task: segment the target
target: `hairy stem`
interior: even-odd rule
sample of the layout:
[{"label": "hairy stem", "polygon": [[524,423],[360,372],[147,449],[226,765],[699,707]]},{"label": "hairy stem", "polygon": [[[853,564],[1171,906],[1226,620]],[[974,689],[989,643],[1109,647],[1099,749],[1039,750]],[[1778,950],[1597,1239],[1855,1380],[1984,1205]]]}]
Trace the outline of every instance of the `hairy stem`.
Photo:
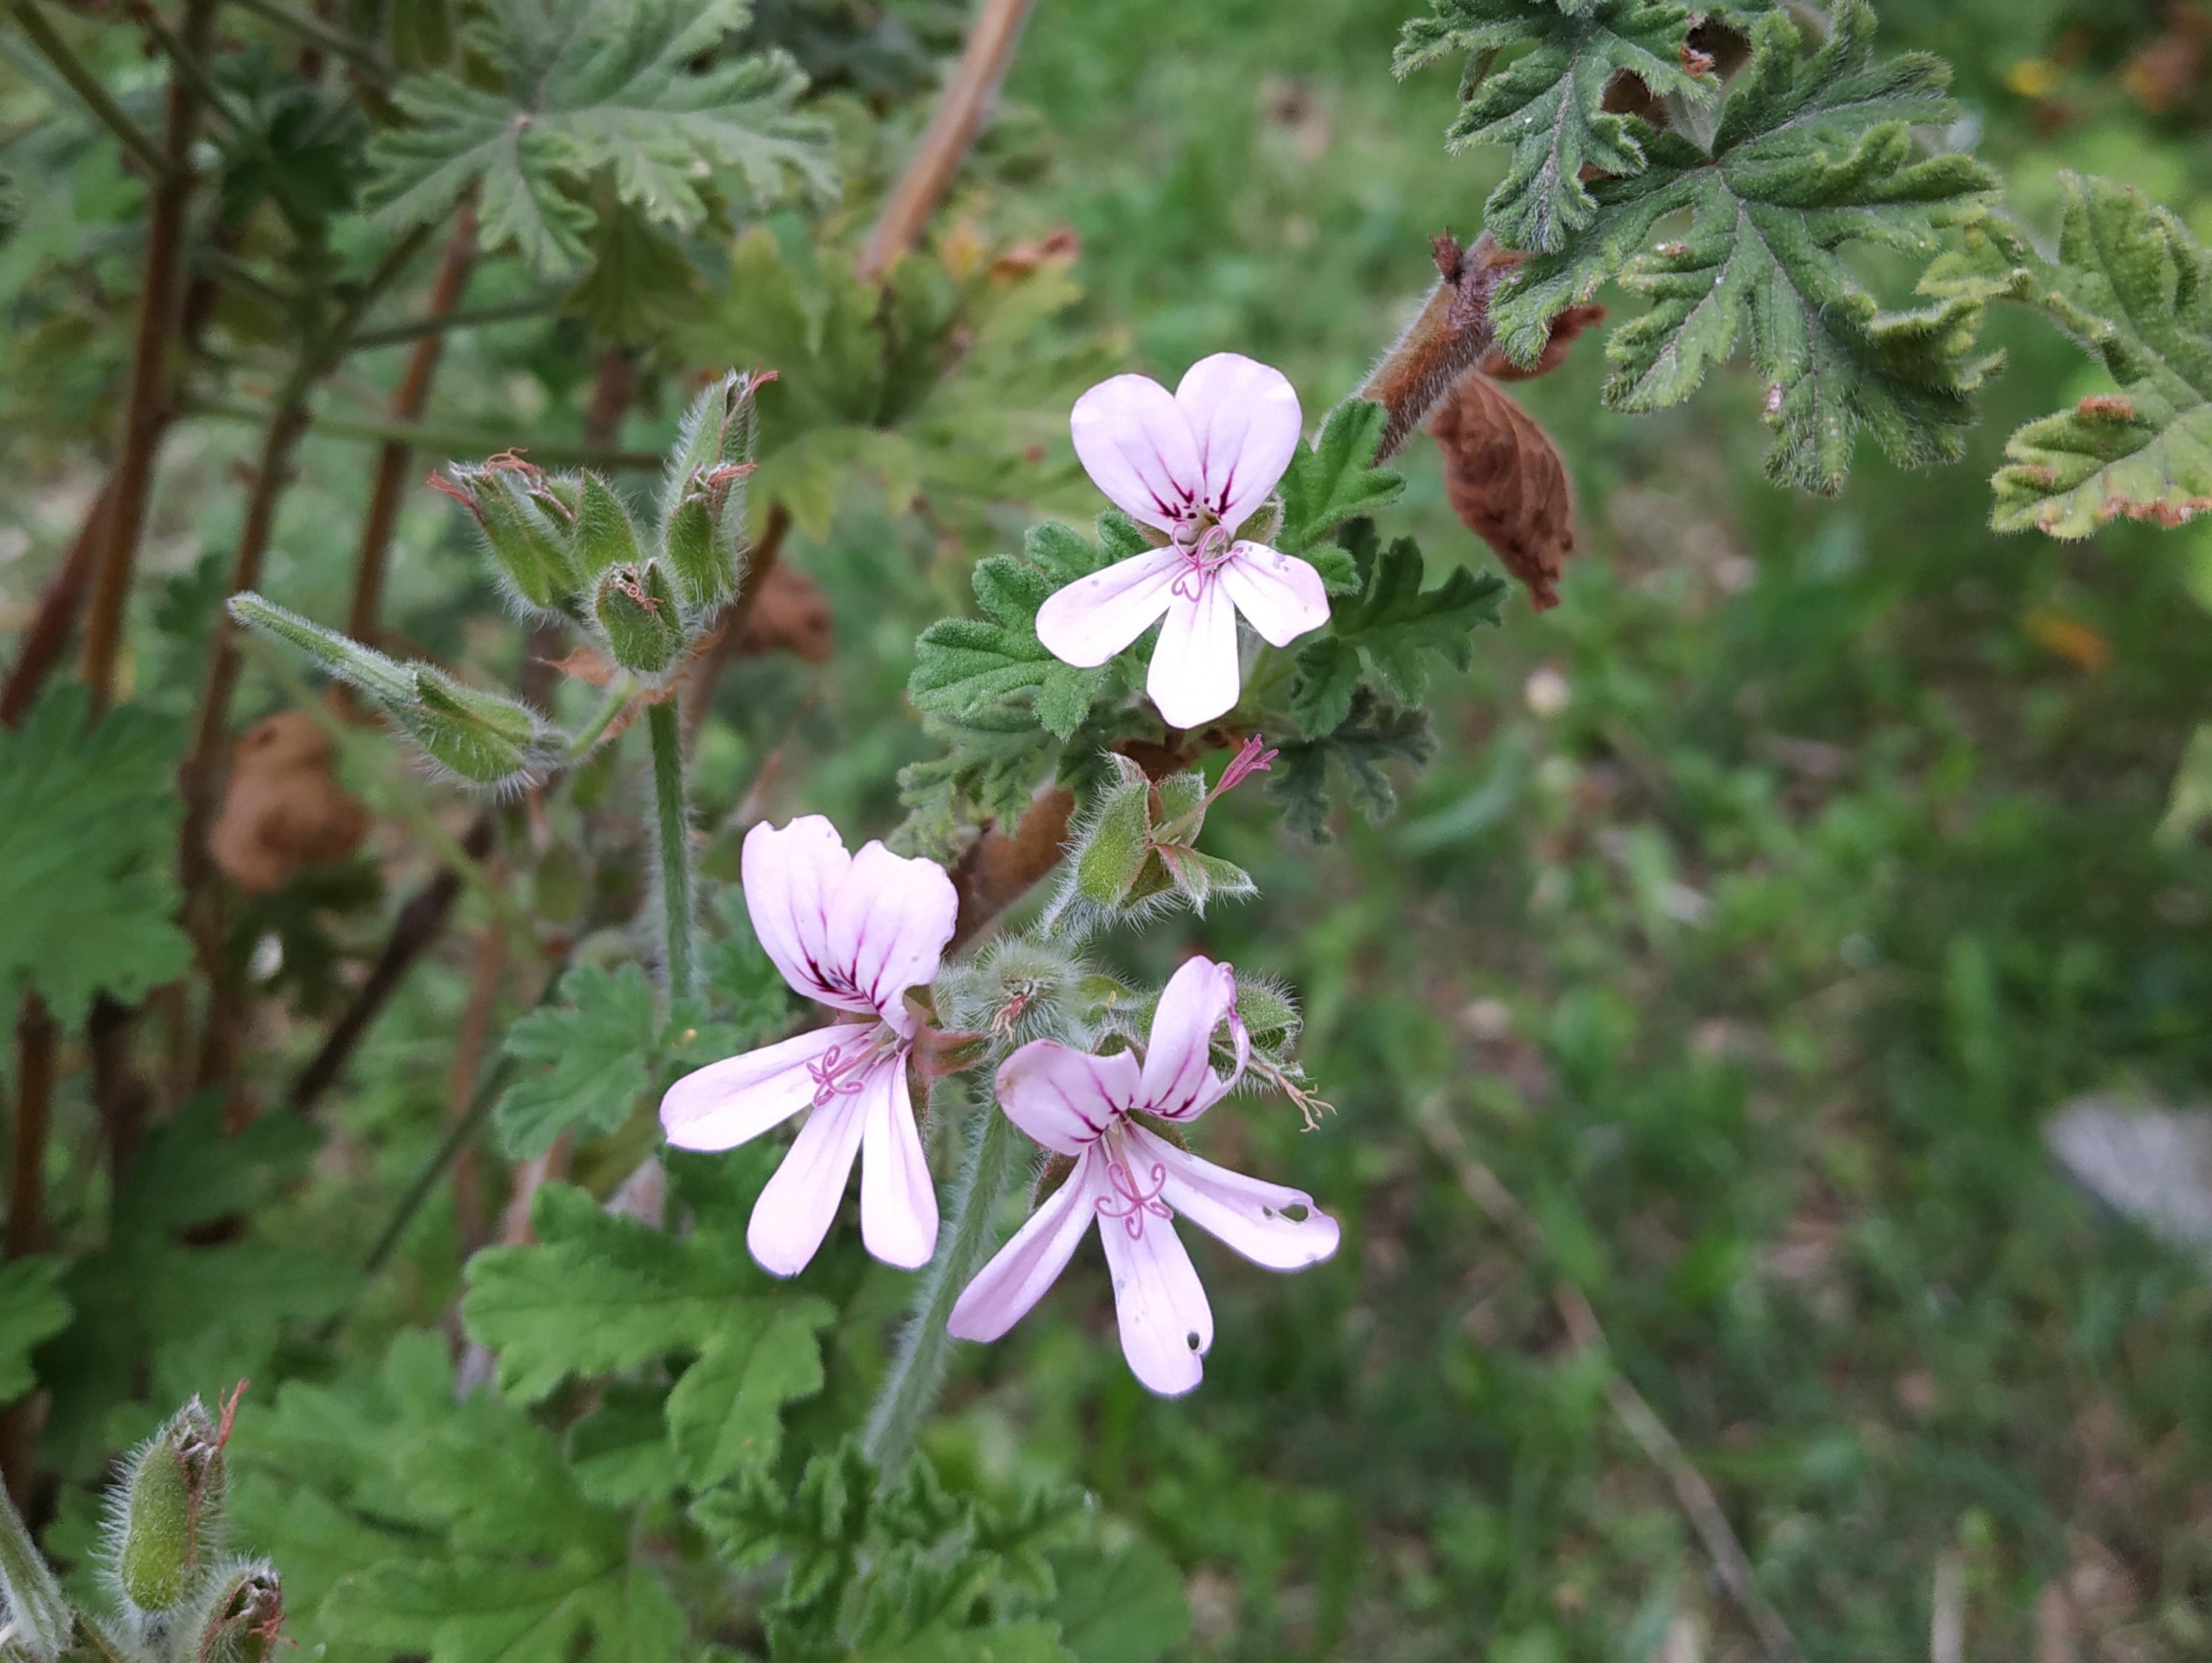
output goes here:
[{"label": "hairy stem", "polygon": [[951,184],[960,163],[972,144],[1012,56],[1033,0],[981,0],[962,52],[917,152],[888,196],[856,265],[864,280],[878,276],[913,245]]},{"label": "hairy stem", "polygon": [[994,1226],[998,1208],[1020,1162],[1022,1141],[1004,1114],[993,1105],[983,1109],[951,1193],[948,1216],[940,1229],[939,1250],[923,1276],[909,1323],[864,1429],[864,1448],[878,1467],[888,1472],[902,1461],[941,1385],[951,1343],[946,1325],[957,1298],[998,1245]]},{"label": "hairy stem", "polygon": [[[403,440],[393,437],[381,446],[363,525],[346,631],[353,639],[373,645],[379,636],[379,616],[389,547],[403,490],[410,469],[411,449]],[[452,311],[464,292],[475,264],[477,221],[471,203],[463,203],[444,251],[426,307],[433,319]],[[396,425],[411,424],[422,416],[445,343],[444,333],[434,329],[423,331],[413,344],[393,394],[390,413]]]},{"label": "hairy stem", "polygon": [[[189,77],[175,73],[168,82],[161,147],[165,167],[155,180],[148,203],[144,271],[125,404],[121,444],[105,511],[85,634],[83,668],[95,713],[111,702],[125,609],[144,523],[156,452],[168,421],[172,352],[182,320],[187,212],[193,180],[188,157],[199,125],[200,95]],[[212,34],[217,0],[184,0],[179,38],[185,50],[204,58]]]},{"label": "hairy stem", "polygon": [[693,991],[696,958],[692,860],[680,720],[676,702],[671,701],[653,704],[647,711],[658,829],[660,889],[663,906],[664,963],[666,991],[671,1002],[688,998]]},{"label": "hairy stem", "polygon": [[1376,459],[1378,464],[1395,453],[1447,393],[1484,361],[1496,345],[1488,303],[1500,279],[1527,256],[1505,248],[1486,232],[1464,250],[1449,235],[1434,240],[1434,257],[1441,277],[1421,311],[1358,390],[1357,396],[1383,404],[1389,416]]}]

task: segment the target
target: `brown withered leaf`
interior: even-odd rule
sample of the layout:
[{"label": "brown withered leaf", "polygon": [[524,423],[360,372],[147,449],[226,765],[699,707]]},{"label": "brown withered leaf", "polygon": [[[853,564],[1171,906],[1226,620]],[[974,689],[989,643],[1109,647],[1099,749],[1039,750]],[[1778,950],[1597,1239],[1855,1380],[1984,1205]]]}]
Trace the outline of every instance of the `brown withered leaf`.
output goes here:
[{"label": "brown withered leaf", "polygon": [[617,667],[599,650],[589,645],[578,646],[561,659],[543,661],[557,674],[592,686],[605,687],[611,685],[617,672]]},{"label": "brown withered leaf", "polygon": [[1024,277],[1048,262],[1079,258],[1082,245],[1079,234],[1072,226],[1062,224],[1036,238],[1004,248],[992,259],[991,275],[998,279]]},{"label": "brown withered leaf", "polygon": [[2166,9],[2166,25],[2162,33],[2130,58],[2122,71],[2122,84],[2143,108],[2154,113],[2166,113],[2206,89],[2208,61],[2212,59],[2212,8],[2197,0],[2175,0]]},{"label": "brown withered leaf", "polygon": [[836,622],[828,598],[816,581],[805,571],[781,562],[769,567],[733,648],[738,656],[760,656],[786,651],[809,663],[826,663],[833,654]]},{"label": "brown withered leaf", "polygon": [[341,786],[334,776],[335,747],[312,718],[295,710],[270,716],[249,729],[236,743],[221,812],[209,833],[208,851],[217,866],[247,892],[268,894],[281,889],[303,867],[340,859],[359,847],[369,830],[370,815],[365,805]]},{"label": "brown withered leaf", "polygon": [[1493,380],[1477,373],[1469,375],[1440,404],[1426,427],[1443,452],[1448,498],[1461,521],[1491,546],[1526,588],[1537,610],[1558,604],[1557,583],[1574,544],[1570,487],[1563,459],[1540,425]]}]

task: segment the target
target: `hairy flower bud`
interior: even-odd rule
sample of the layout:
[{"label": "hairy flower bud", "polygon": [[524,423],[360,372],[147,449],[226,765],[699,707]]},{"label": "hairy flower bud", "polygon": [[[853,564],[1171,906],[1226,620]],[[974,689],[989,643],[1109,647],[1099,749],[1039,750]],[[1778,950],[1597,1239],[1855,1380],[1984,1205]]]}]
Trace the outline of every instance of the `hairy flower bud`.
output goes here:
[{"label": "hairy flower bud", "polygon": [[219,1528],[227,1486],[222,1453],[238,1399],[234,1395],[217,1421],[197,1397],[131,1455],[122,1484],[113,1564],[117,1584],[131,1607],[143,1614],[172,1611],[184,1600]]},{"label": "hairy flower bud", "polygon": [[734,592],[741,568],[745,501],[744,481],[752,470],[756,393],[769,376],[733,371],[703,391],[688,410],[672,452],[661,500],[661,523],[665,554],[686,602],[696,606],[711,606]]},{"label": "hairy flower bud", "polygon": [[580,575],[586,583],[612,568],[636,565],[643,556],[640,540],[626,506],[611,485],[596,475],[586,472],[579,476],[575,542]]},{"label": "hairy flower bud", "polygon": [[275,1568],[265,1561],[235,1561],[218,1567],[186,1622],[180,1626],[185,1648],[179,1654],[197,1663],[264,1663],[275,1654],[280,1640],[283,1613],[281,1583]]},{"label": "hairy flower bud", "polygon": [[487,548],[520,598],[540,611],[553,610],[579,587],[576,487],[574,482],[556,480],[513,452],[477,465],[449,464],[450,483],[432,475],[430,484],[468,507]]},{"label": "hairy flower bud", "polygon": [[658,677],[678,661],[688,645],[682,612],[667,575],[657,561],[641,567],[627,563],[610,568],[601,579],[594,601],[593,611],[617,663],[640,676]]},{"label": "hairy flower bud", "polygon": [[500,790],[519,786],[538,777],[554,755],[558,737],[535,710],[511,698],[465,686],[433,666],[414,665],[414,697],[406,704],[386,707],[396,722],[432,760],[468,782]]}]

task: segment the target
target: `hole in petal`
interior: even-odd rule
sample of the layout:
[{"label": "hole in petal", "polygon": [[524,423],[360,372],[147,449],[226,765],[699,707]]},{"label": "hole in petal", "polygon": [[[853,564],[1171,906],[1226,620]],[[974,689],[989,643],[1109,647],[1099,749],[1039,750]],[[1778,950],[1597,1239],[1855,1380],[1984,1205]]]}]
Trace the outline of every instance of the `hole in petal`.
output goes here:
[{"label": "hole in petal", "polygon": [[1302,1223],[1312,1216],[1312,1209],[1303,1204],[1294,1204],[1280,1211],[1280,1216],[1295,1223]]},{"label": "hole in petal", "polygon": [[1195,1331],[1187,1332],[1186,1339],[1187,1347],[1194,1352],[1200,1349],[1200,1335]]}]

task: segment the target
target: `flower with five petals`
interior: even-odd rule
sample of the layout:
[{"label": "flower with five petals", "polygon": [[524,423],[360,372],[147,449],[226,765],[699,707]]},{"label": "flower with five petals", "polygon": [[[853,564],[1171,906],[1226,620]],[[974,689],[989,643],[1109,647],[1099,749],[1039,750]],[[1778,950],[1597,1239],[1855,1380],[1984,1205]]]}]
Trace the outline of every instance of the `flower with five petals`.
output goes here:
[{"label": "flower with five petals", "polygon": [[[1008,1059],[996,1076],[1000,1104],[1014,1123],[1043,1147],[1075,1161],[1071,1174],[961,1293],[947,1323],[954,1337],[988,1342],[1003,1336],[1058,1278],[1090,1225],[1097,1223],[1111,1275],[1122,1350],[1138,1380],[1159,1395],[1181,1395],[1198,1385],[1214,1330],[1207,1296],[1171,1223],[1178,1213],[1259,1265],[1285,1272],[1326,1260],[1338,1247],[1340,1228],[1303,1193],[1237,1174],[1197,1157],[1134,1117],[1181,1125],[1195,1120],[1231,1090],[1242,1073],[1249,1042],[1234,1012],[1235,976],[1230,967],[1194,956],[1163,990],[1145,1053],[1089,1054],[1050,1039],[1030,1042]],[[1212,1066],[1212,1036],[1226,1022],[1236,1048],[1236,1067],[1224,1077]]]},{"label": "flower with five petals", "polygon": [[954,928],[957,902],[951,880],[935,862],[895,856],[878,841],[851,855],[828,819],[809,815],[778,829],[756,824],[744,843],[741,880],[757,938],[791,988],[839,1013],[831,1024],[700,1069],[675,1082],[663,1098],[660,1118],[671,1144],[685,1149],[722,1150],[748,1141],[807,1108],[812,1111],[757,1201],[748,1228],[748,1247],[763,1266],[780,1277],[797,1274],[817,1251],[843,1196],[856,1156],[861,1160],[860,1217],[863,1242],[875,1258],[907,1269],[926,1265],[934,1251],[939,1213],[911,1101],[907,1065],[919,1027],[905,993],[933,980]]},{"label": "flower with five petals", "polygon": [[1177,728],[1195,728],[1232,709],[1241,688],[1237,618],[1240,614],[1266,641],[1280,647],[1326,623],[1329,610],[1322,580],[1311,564],[1237,534],[1273,490],[1295,452],[1303,422],[1297,395],[1280,372],[1239,355],[1223,352],[1193,364],[1172,394],[1144,375],[1120,374],[1090,389],[1073,407],[1070,428],[1079,458],[1095,484],[1123,511],[1170,538],[1165,546],[1125,560],[1070,584],[1050,597],[1036,614],[1037,638],[1054,656],[1080,668],[1102,665],[1164,618],[1147,677],[1147,692],[1164,719]]}]

